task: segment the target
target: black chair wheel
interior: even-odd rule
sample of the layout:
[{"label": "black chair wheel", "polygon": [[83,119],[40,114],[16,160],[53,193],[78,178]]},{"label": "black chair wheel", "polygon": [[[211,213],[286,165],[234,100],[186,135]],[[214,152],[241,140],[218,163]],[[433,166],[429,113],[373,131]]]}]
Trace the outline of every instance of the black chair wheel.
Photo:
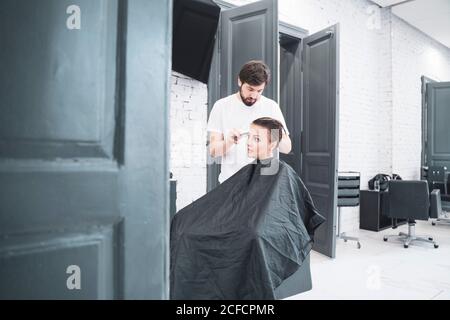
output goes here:
[{"label": "black chair wheel", "polygon": [[361,249],[361,245],[358,241],[357,246],[358,247],[356,248]]},{"label": "black chair wheel", "polygon": [[429,237],[428,240],[433,241],[433,238],[431,237]]},{"label": "black chair wheel", "polygon": [[440,246],[436,244],[435,243],[434,248],[438,248]]},{"label": "black chair wheel", "polygon": [[405,244],[404,247],[404,248],[408,248],[409,246]]},{"label": "black chair wheel", "polygon": [[385,241],[386,243],[388,239],[386,237],[382,239]]},{"label": "black chair wheel", "polygon": [[344,239],[344,242],[347,242],[347,239]]},{"label": "black chair wheel", "polygon": [[437,224],[433,221],[432,224],[434,226]]}]

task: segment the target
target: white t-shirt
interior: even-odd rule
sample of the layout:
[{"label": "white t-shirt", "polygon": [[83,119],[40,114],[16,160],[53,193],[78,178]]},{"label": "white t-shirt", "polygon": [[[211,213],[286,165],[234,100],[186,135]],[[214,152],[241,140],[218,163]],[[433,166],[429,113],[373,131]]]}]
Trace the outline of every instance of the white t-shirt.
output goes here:
[{"label": "white t-shirt", "polygon": [[[210,114],[207,126],[207,131],[221,133],[226,137],[229,132],[234,128],[238,129],[242,132],[248,132],[251,123],[255,120],[262,117],[271,117],[281,122],[288,135],[289,133],[283,115],[277,103],[269,98],[262,96],[253,106],[246,106],[238,97],[236,93],[221,99],[216,102],[213,107]],[[234,144],[226,155],[221,158],[221,172],[218,179],[220,183],[222,183],[246,165],[255,160],[247,156],[247,144],[248,134],[240,139],[238,144]]]}]

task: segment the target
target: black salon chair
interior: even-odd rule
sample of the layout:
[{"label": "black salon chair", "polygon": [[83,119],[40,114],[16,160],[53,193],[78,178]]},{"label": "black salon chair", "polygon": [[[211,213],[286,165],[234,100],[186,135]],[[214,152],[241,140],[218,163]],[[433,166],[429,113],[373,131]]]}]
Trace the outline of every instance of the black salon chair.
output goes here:
[{"label": "black salon chair", "polygon": [[434,248],[438,248],[437,242],[430,236],[419,236],[415,234],[415,220],[423,220],[427,221],[430,217],[438,214],[432,211],[437,209],[430,205],[430,196],[427,181],[390,180],[388,184],[388,191],[389,205],[388,216],[395,219],[406,219],[408,224],[408,234],[401,232],[397,235],[387,235],[382,239],[385,241],[392,237],[397,237],[404,243],[404,247],[408,248],[411,243],[415,241],[421,241],[434,244]]},{"label": "black salon chair", "polygon": [[448,171],[446,166],[422,166],[422,178],[428,181],[429,190],[430,194],[432,191],[437,189],[440,190],[440,198],[442,202],[442,208],[446,211],[447,215],[450,211],[450,172]]},{"label": "black salon chair", "polygon": [[447,189],[447,193],[450,192],[450,172],[446,172],[446,177],[447,185],[446,183]]},{"label": "black salon chair", "polygon": [[430,218],[435,219],[431,221],[433,226],[437,224],[444,224],[449,225],[450,223],[450,212],[442,210],[442,205],[440,191],[439,189],[434,189],[436,190],[433,190],[430,196],[430,200],[431,210]]},{"label": "black salon chair", "polygon": [[441,191],[441,195],[448,195],[447,184],[447,167],[443,166],[429,166],[427,172],[427,179],[429,187],[430,192],[435,189],[439,189]]}]

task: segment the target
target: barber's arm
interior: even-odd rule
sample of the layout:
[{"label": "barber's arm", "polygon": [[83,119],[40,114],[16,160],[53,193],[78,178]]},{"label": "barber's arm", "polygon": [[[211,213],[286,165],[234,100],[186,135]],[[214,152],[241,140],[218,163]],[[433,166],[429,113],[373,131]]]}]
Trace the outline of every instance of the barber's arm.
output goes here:
[{"label": "barber's arm", "polygon": [[222,133],[216,132],[210,132],[209,143],[209,150],[211,157],[217,157],[222,156],[228,153],[231,147],[239,141],[240,137],[240,133],[238,129],[233,129],[225,138]]},{"label": "barber's arm", "polygon": [[292,147],[291,139],[290,138],[288,134],[286,134],[283,130],[283,135],[281,140],[279,144],[279,152],[286,154],[287,154],[291,151]]}]

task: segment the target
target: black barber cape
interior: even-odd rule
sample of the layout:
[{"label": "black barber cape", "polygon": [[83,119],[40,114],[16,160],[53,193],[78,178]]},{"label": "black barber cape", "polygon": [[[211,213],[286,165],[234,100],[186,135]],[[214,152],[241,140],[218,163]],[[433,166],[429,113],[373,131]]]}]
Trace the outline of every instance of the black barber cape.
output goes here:
[{"label": "black barber cape", "polygon": [[170,275],[171,299],[275,299],[274,291],[284,280],[297,271],[311,250],[314,232],[317,227],[325,221],[316,209],[309,193],[302,181],[293,169],[286,163],[275,158],[254,162],[244,167],[216,188],[178,212],[174,217],[171,224],[170,243],[171,256]]}]

